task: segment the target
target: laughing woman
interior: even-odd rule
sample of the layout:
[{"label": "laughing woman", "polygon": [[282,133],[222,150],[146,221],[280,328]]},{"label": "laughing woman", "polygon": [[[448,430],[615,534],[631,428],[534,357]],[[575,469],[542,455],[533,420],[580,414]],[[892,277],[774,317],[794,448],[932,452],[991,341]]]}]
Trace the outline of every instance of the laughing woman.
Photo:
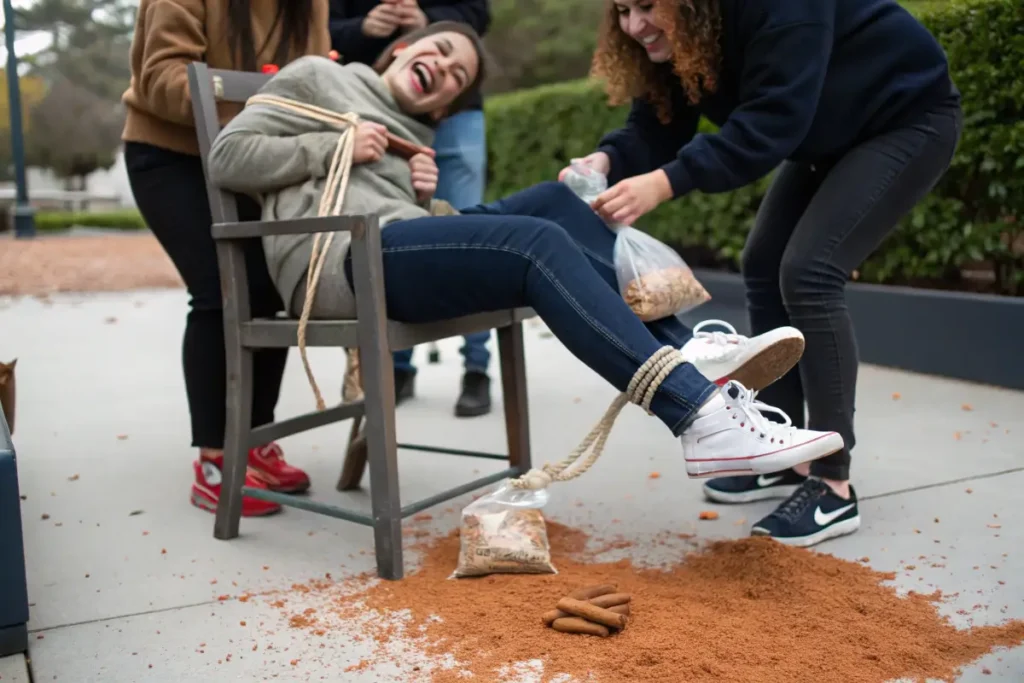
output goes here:
[{"label": "laughing woman", "polygon": [[[846,447],[831,456],[768,476],[733,476],[708,481],[704,494],[717,502],[736,503],[779,497],[788,499],[752,528],[753,533],[804,546],[857,530],[860,523],[856,495],[849,483],[850,450],[855,443],[853,422],[858,361],[854,331],[843,293],[847,279],[944,174],[958,143],[962,122],[959,94],[950,79],[946,56],[934,37],[894,0],[610,0],[594,63],[596,75],[605,79],[612,103],[633,102],[626,126],[607,135],[584,162],[608,174],[611,186],[593,205],[606,218],[629,224],[662,203],[694,192],[721,193],[743,187],[778,169],[749,234],[742,259],[750,322],[755,334],[788,324],[802,331],[807,345],[799,366],[760,395],[802,424],[806,401],[812,429],[838,431]],[[716,134],[695,134],[702,115],[720,127]]]}]

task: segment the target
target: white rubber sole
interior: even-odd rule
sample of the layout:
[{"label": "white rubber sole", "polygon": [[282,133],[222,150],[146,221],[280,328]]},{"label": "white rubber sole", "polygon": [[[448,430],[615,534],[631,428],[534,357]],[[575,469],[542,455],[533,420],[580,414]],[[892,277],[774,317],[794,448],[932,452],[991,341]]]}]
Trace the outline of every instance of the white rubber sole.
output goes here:
[{"label": "white rubber sole", "polygon": [[[860,527],[860,517],[858,516],[833,524],[816,533],[806,536],[785,538],[772,536],[773,539],[786,545],[797,547],[809,547],[831,539],[851,534],[857,531]],[[769,536],[768,532],[755,526],[751,531],[751,536]]]},{"label": "white rubber sole", "polygon": [[743,456],[721,459],[686,459],[686,468],[689,478],[704,478],[722,476],[732,476],[756,474],[770,474],[791,468],[796,465],[816,460],[842,450],[844,442],[839,433],[829,432],[807,442],[756,456]]},{"label": "white rubber sole", "polygon": [[733,493],[718,491],[705,484],[703,488],[703,494],[709,501],[722,504],[741,504],[773,499],[782,499],[787,498],[797,490],[798,485],[780,486],[774,486]]}]

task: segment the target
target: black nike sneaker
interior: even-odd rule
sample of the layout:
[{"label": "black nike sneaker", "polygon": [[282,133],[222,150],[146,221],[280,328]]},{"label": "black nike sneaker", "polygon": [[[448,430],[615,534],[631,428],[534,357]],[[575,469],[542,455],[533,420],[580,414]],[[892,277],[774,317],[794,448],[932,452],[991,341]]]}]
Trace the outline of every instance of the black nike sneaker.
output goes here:
[{"label": "black nike sneaker", "polygon": [[731,504],[745,503],[776,498],[785,498],[793,494],[807,478],[790,469],[770,474],[723,477],[712,479],[706,482],[703,487],[704,497],[713,502]]},{"label": "black nike sneaker", "polygon": [[860,527],[860,521],[856,493],[851,485],[849,499],[842,498],[820,479],[808,478],[796,491],[773,512],[752,527],[751,536],[769,536],[785,544],[801,547],[809,547],[829,539],[853,533]]}]

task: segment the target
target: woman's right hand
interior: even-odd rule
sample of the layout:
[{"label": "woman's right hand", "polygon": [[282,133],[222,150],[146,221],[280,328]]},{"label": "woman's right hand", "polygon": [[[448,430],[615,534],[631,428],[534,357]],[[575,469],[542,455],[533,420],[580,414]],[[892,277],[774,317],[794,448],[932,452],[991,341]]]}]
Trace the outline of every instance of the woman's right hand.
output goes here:
[{"label": "woman's right hand", "polygon": [[358,124],[356,131],[355,144],[353,159],[353,164],[359,164],[375,162],[383,158],[388,145],[386,134],[387,130],[385,126],[374,122],[364,121]]},{"label": "woman's right hand", "polygon": [[[583,158],[571,160],[574,163],[588,167],[607,176],[610,171],[610,159],[607,153],[599,151],[590,154]],[[562,181],[567,172],[570,170],[571,166],[567,166],[561,170],[558,176],[558,180]]]}]

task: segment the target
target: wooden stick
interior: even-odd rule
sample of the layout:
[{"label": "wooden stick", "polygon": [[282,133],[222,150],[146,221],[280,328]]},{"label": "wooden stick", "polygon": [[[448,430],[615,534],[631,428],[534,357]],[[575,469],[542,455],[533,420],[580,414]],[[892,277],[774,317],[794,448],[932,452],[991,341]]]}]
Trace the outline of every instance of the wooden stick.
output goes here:
[{"label": "wooden stick", "polygon": [[620,629],[625,627],[627,619],[624,615],[618,614],[583,601],[568,598],[564,598],[557,603],[556,607],[564,612],[613,628]]},{"label": "wooden stick", "polygon": [[591,635],[602,637],[608,637],[610,633],[608,628],[602,625],[590,622],[584,619],[573,617],[556,619],[551,626],[557,631],[568,633],[573,633]]}]

